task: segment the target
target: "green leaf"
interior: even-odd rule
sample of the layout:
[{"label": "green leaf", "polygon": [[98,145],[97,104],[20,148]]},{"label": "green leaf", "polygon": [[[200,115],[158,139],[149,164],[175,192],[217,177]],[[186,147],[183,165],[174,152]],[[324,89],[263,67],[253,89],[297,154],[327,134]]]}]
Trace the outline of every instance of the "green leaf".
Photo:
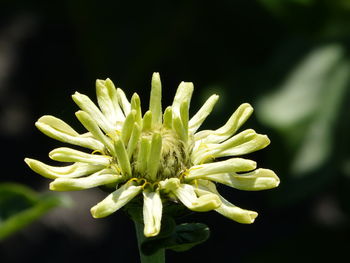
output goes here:
[{"label": "green leaf", "polygon": [[[206,241],[209,237],[210,232],[208,227],[204,224],[200,223],[185,223],[176,226],[171,234],[167,236],[162,235],[152,238],[145,239],[141,246],[142,252],[146,255],[150,255],[154,253],[160,249],[170,249],[179,252],[188,250],[197,245]],[[166,224],[169,226],[170,224]]]},{"label": "green leaf", "polygon": [[184,251],[188,250],[194,246],[204,242],[205,241],[209,238],[210,232],[209,228],[207,225],[200,223],[187,223],[176,226],[175,231],[175,238],[176,236],[175,242],[168,247],[166,248],[176,251]]},{"label": "green leaf", "polygon": [[15,183],[2,183],[0,186],[0,240],[3,240],[23,228],[55,207],[69,204],[69,200],[62,194],[58,195],[50,194],[41,195],[29,188],[23,185]]},{"label": "green leaf", "polygon": [[328,45],[317,49],[310,53],[294,71],[289,74],[284,83],[277,88],[274,93],[268,94],[259,101],[257,107],[257,115],[259,119],[267,125],[273,127],[282,135],[287,147],[294,153],[294,158],[291,163],[290,170],[292,174],[300,176],[308,174],[318,168],[329,158],[334,142],[334,126],[339,114],[340,107],[344,101],[347,85],[349,81],[350,64],[346,58],[344,49],[338,45]]},{"label": "green leaf", "polygon": [[337,119],[346,90],[349,81],[350,65],[348,61],[340,63],[334,68],[332,76],[328,80],[327,82],[329,89],[324,91],[324,98],[328,98],[321,100],[318,108],[318,112],[310,124],[300,145],[300,147],[294,160],[291,169],[293,174],[303,174],[317,168],[329,158],[334,144],[334,126]]}]

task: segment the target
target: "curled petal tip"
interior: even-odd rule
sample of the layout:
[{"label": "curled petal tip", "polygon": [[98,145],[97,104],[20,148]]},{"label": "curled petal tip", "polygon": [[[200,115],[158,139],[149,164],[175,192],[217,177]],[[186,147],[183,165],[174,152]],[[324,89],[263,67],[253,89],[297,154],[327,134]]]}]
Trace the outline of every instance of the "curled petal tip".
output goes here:
[{"label": "curled petal tip", "polygon": [[30,165],[30,161],[33,160],[29,158],[25,158],[24,161],[29,167]]},{"label": "curled petal tip", "polygon": [[91,208],[90,211],[91,214],[93,218],[98,219],[96,218],[100,218],[98,215],[96,207],[95,206]]},{"label": "curled petal tip", "polygon": [[54,185],[53,187],[50,182],[49,186],[49,190],[54,191],[55,191]]},{"label": "curled petal tip", "polygon": [[160,76],[159,72],[154,72],[152,76],[152,78],[160,78]]},{"label": "curled petal tip", "polygon": [[24,161],[33,171],[38,172],[40,171],[40,167],[39,166],[41,165],[38,165],[39,162],[33,159],[29,158],[25,158]]},{"label": "curled petal tip", "polygon": [[276,174],[276,182],[275,187],[278,187],[280,184],[280,179]]},{"label": "curled petal tip", "polygon": [[144,232],[144,236],[148,238],[150,237],[154,237],[158,235],[159,234],[159,230],[158,232],[153,232],[147,233],[149,232]]},{"label": "curled petal tip", "polygon": [[250,211],[249,214],[250,218],[250,222],[247,223],[254,223],[254,222],[258,215],[258,213],[253,211]]},{"label": "curled petal tip", "polygon": [[106,214],[104,210],[99,208],[98,205],[93,206],[90,210],[90,212],[93,218],[97,219],[99,218],[103,218],[109,215],[110,214]]},{"label": "curled petal tip", "polygon": [[242,107],[249,109],[253,111],[254,109],[250,103],[244,102],[246,103],[243,103],[239,106]]},{"label": "curled petal tip", "polygon": [[73,99],[77,96],[81,95],[81,93],[80,93],[76,91],[75,91],[73,95],[72,94]]}]

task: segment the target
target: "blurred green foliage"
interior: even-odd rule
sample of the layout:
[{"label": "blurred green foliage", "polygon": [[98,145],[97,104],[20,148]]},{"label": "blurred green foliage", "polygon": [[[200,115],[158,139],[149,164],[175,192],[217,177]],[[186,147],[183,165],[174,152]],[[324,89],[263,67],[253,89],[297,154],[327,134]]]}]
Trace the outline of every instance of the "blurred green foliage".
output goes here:
[{"label": "blurred green foliage", "polygon": [[343,108],[345,101],[347,89],[349,87],[350,65],[343,48],[337,45],[330,45],[313,50],[287,77],[284,83],[276,88],[276,91],[271,94],[262,97],[259,102],[257,109],[257,113],[263,123],[272,127],[280,133],[288,147],[294,151],[294,157],[289,163],[292,174],[297,176],[301,176],[320,167],[329,157],[334,147],[335,129],[335,125],[340,116],[340,112]]},{"label": "blurred green foliage", "polygon": [[52,209],[56,207],[69,204],[69,199],[63,195],[50,194],[40,195],[29,187],[16,183],[0,183],[0,241],[5,239],[16,232],[20,230],[39,218]]},{"label": "blurred green foliage", "polygon": [[[331,43],[313,48],[305,56],[285,78],[280,85],[276,85],[275,89],[259,98],[257,105],[257,115],[261,122],[275,130],[283,144],[282,148],[287,150],[287,159],[278,159],[283,169],[285,178],[279,201],[282,206],[286,200],[290,202],[297,202],[327,188],[330,183],[338,180],[338,176],[346,176],[344,167],[349,157],[349,140],[344,128],[349,131],[350,123],[348,116],[349,107],[350,67],[347,51],[344,45]],[[280,149],[273,148],[271,154],[277,156]]]}]

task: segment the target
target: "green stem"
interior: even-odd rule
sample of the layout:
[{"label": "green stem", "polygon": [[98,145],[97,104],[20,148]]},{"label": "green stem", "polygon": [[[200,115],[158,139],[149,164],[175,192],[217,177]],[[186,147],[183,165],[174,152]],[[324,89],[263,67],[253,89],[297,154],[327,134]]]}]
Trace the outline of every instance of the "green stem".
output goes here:
[{"label": "green stem", "polygon": [[144,255],[141,250],[141,244],[145,238],[143,231],[144,226],[143,223],[136,220],[133,220],[135,225],[137,237],[139,251],[141,262],[142,263],[165,263],[165,250],[163,249],[158,250],[158,251],[151,255]]}]

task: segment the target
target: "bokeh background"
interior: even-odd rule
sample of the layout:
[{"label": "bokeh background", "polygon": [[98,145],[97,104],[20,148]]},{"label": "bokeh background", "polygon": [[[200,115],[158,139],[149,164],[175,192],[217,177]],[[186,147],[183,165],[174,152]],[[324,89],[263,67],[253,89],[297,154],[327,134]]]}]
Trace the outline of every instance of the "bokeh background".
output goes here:
[{"label": "bokeh background", "polygon": [[34,122],[44,114],[54,115],[83,130],[73,114],[77,109],[70,97],[76,90],[93,97],[95,78],[110,78],[130,96],[136,91],[141,96],[144,109],[148,106],[151,74],[160,71],[164,92],[163,104],[170,105],[179,81],[193,81],[196,88],[191,106],[192,115],[212,92],[220,95],[220,101],[203,127],[214,129],[222,125],[241,102],[249,102],[255,107],[255,113],[244,126],[268,134],[272,142],[268,148],[250,155],[262,167],[273,169],[282,179],[279,189],[260,192],[245,192],[221,187],[224,196],[238,206],[260,212],[254,225],[240,225],[215,213],[193,214],[182,221],[207,223],[211,230],[210,240],[185,253],[167,252],[167,262],[326,262],[347,259],[350,246],[350,100],[349,88],[350,80],[350,2],[346,0],[268,0],[253,1],[241,0],[201,1],[46,1],[2,0],[0,5],[0,130],[2,171],[0,177],[0,184],[7,182],[19,183],[31,188],[33,192],[14,187],[22,196],[16,202],[16,195],[5,187],[0,192],[0,229],[7,218],[53,197],[60,205],[46,213],[51,204],[33,214],[42,215],[31,224],[0,242],[0,260],[5,263],[29,261],[44,262],[139,262],[135,234],[132,222],[121,211],[105,219],[93,220],[88,209],[106,195],[98,189],[71,193],[58,193],[59,197],[48,194],[48,180],[33,173],[23,162],[24,156],[48,161],[47,153],[52,149],[64,145],[41,134],[34,126]]}]

